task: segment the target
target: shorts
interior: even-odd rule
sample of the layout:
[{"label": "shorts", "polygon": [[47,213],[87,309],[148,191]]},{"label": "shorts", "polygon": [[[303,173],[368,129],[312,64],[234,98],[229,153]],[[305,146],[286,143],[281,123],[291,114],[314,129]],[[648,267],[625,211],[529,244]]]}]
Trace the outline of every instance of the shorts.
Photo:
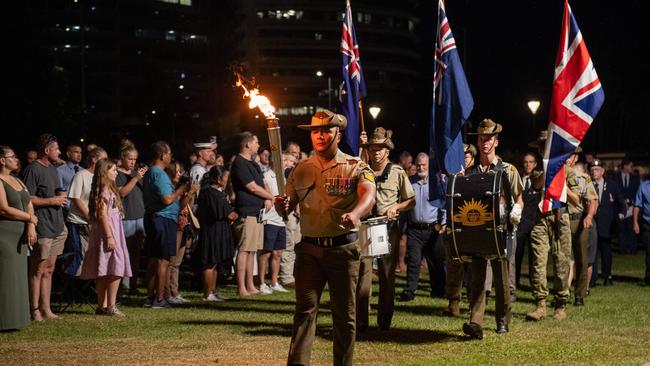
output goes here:
[{"label": "shorts", "polygon": [[276,250],[286,250],[286,228],[283,226],[279,226],[267,224],[268,225],[264,225],[263,251],[270,252]]},{"label": "shorts", "polygon": [[144,224],[144,218],[138,218],[140,219],[128,220],[123,220],[123,223],[125,238],[129,238],[138,234],[144,236],[145,231]]},{"label": "shorts", "polygon": [[157,258],[167,260],[176,255],[176,241],[177,223],[171,219],[155,215],[146,215],[144,219],[145,237],[145,244],[146,252],[149,258]]},{"label": "shorts", "polygon": [[56,257],[62,254],[64,250],[66,240],[68,233],[67,229],[64,225],[63,231],[54,238],[43,238],[45,237],[38,238],[37,243],[33,247],[33,249],[30,255],[39,259],[40,260],[45,260],[52,256]]},{"label": "shorts", "polygon": [[245,217],[241,217],[234,223],[234,230],[237,241],[238,251],[255,252],[262,249],[264,240],[264,225],[258,221],[256,216],[249,216]]}]

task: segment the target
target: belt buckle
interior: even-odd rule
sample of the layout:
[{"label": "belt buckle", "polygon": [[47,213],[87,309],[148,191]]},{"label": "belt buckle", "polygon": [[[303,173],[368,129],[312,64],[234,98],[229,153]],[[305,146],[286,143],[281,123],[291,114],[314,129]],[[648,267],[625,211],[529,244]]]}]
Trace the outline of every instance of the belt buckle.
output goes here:
[{"label": "belt buckle", "polygon": [[333,246],[333,239],[330,237],[320,237],[319,236],[318,241],[319,246],[324,247],[329,247]]}]

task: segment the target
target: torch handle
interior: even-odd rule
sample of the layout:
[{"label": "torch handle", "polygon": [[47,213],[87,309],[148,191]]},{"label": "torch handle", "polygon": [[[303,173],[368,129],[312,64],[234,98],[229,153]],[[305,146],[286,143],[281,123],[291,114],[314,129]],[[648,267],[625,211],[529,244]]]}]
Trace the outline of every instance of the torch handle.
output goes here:
[{"label": "torch handle", "polygon": [[274,172],[276,176],[277,186],[279,195],[284,195],[285,181],[283,167],[282,162],[281,143],[280,128],[277,124],[277,120],[275,120],[275,124],[273,126],[270,120],[269,122],[269,126],[267,129],[269,140],[271,156],[272,163]]}]

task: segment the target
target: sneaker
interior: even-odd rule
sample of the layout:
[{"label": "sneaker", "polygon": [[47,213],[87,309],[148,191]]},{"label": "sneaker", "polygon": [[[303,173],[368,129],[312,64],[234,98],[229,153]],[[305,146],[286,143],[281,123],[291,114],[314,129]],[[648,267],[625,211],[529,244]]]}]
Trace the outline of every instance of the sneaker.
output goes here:
[{"label": "sneaker", "polygon": [[173,306],[166,300],[168,299],[162,299],[161,301],[155,300],[153,302],[151,307],[154,309],[170,308]]},{"label": "sneaker", "polygon": [[273,284],[275,285],[270,286],[270,289],[275,292],[289,292],[288,290],[283,287],[280,283]]},{"label": "sneaker", "polygon": [[224,301],[223,299],[219,298],[212,293],[206,297],[202,298],[203,301],[210,302],[215,302]]},{"label": "sneaker", "polygon": [[103,308],[99,307],[95,309],[95,315],[107,315],[107,308]]},{"label": "sneaker", "polygon": [[179,294],[177,295],[169,298],[168,301],[170,303],[174,305],[189,303],[190,301],[182,297],[183,296]]},{"label": "sneaker", "polygon": [[224,295],[218,291],[217,291],[213,293],[214,297],[221,300],[230,300],[230,297]]},{"label": "sneaker", "polygon": [[152,307],[152,305],[154,301],[154,299],[152,298],[147,297],[144,302],[143,307],[150,307],[148,308]]},{"label": "sneaker", "polygon": [[125,317],[126,315],[119,310],[116,306],[112,306],[106,310],[106,315],[117,317]]},{"label": "sneaker", "polygon": [[265,283],[260,286],[259,290],[262,295],[266,295],[274,293],[273,292],[273,290]]}]

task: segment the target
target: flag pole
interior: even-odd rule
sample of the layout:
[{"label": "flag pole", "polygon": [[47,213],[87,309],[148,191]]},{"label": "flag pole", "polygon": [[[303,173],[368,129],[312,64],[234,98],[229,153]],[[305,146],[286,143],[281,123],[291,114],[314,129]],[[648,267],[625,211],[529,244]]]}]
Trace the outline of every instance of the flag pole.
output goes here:
[{"label": "flag pole", "polygon": [[361,130],[363,132],[365,132],[364,118],[362,101],[363,100],[359,99],[359,115]]},{"label": "flag pole", "polygon": [[[362,99],[359,99],[359,113],[360,119],[359,117],[360,122],[361,132],[365,132],[364,119],[363,114],[363,110]],[[363,161],[368,162],[369,160],[367,150],[360,146],[359,147],[359,155],[358,155]]]}]

